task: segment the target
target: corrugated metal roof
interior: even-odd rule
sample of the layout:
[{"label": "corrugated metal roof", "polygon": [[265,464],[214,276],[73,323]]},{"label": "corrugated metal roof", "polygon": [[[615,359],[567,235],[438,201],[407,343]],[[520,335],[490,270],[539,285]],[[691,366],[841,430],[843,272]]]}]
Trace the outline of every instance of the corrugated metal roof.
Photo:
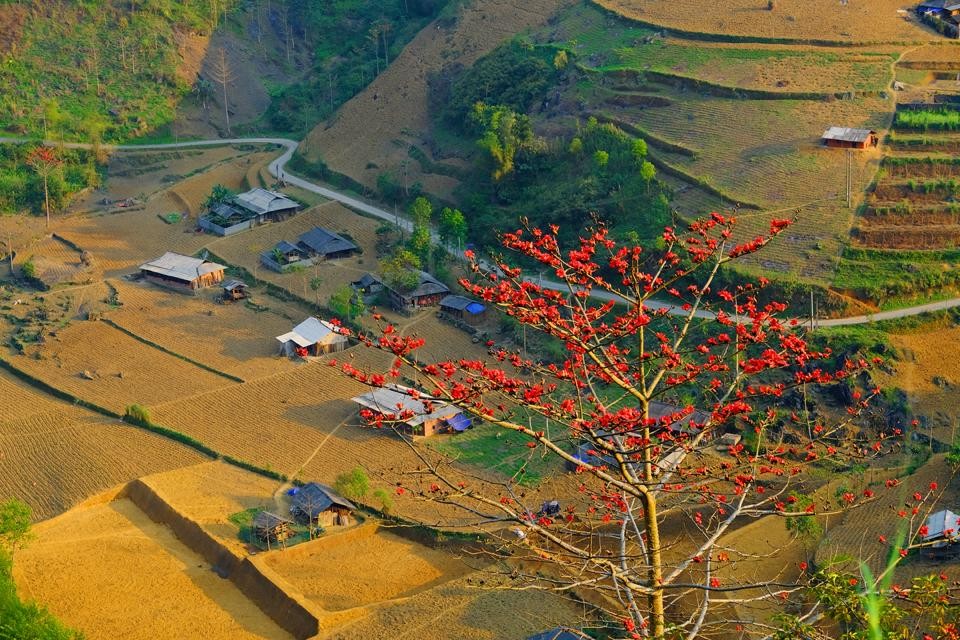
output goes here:
[{"label": "corrugated metal roof", "polygon": [[223,289],[228,290],[232,290],[237,288],[246,287],[246,283],[242,281],[235,279],[225,280],[221,285]]},{"label": "corrugated metal roof", "polygon": [[167,252],[161,257],[149,262],[140,265],[140,270],[186,281],[191,281],[203,275],[218,271],[223,271],[226,267],[216,263],[171,252]]},{"label": "corrugated metal roof", "polygon": [[346,251],[357,250],[358,248],[354,243],[333,232],[320,227],[315,228],[299,236],[299,243],[319,254],[324,255]]},{"label": "corrugated metal roof", "polygon": [[[353,402],[381,414],[397,414],[411,412],[412,416],[402,421],[411,426],[417,426],[429,420],[449,418],[461,413],[460,409],[421,393],[417,400],[408,394],[414,389],[396,384],[388,384],[383,387],[377,388],[366,394],[352,398]],[[433,406],[433,411],[427,413],[424,401],[430,401]]]},{"label": "corrugated metal roof", "polygon": [[249,210],[259,214],[296,208],[300,205],[282,194],[261,188],[256,188],[249,191],[237,195],[233,199],[235,203]]},{"label": "corrugated metal roof", "polygon": [[823,134],[822,139],[837,140],[852,142],[863,142],[869,139],[870,136],[876,133],[869,129],[861,129],[841,127],[831,127]]},{"label": "corrugated metal roof", "polygon": [[406,294],[405,297],[419,297],[438,294],[449,293],[450,289],[427,272],[420,271],[420,283],[414,290]]},{"label": "corrugated metal roof", "polygon": [[956,514],[949,510],[942,510],[929,516],[926,523],[927,529],[927,533],[923,538],[924,541],[931,540],[942,537],[947,538],[956,538],[960,537],[960,519]]},{"label": "corrugated metal roof", "polygon": [[301,347],[307,347],[316,344],[326,344],[347,341],[346,337],[337,332],[335,328],[331,323],[310,316],[291,330],[291,331],[276,338],[281,343],[292,341]]},{"label": "corrugated metal roof", "polygon": [[291,512],[299,511],[305,514],[309,514],[311,518],[316,518],[318,514],[329,509],[333,504],[353,511],[357,508],[352,502],[341,496],[329,486],[318,483],[312,482],[301,487],[291,502]]}]

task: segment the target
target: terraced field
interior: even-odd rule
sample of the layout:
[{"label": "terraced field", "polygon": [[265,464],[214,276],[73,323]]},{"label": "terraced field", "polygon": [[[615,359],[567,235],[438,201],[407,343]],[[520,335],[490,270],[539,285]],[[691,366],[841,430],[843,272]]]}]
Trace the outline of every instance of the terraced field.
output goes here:
[{"label": "terraced field", "polygon": [[219,293],[214,289],[197,296],[187,296],[178,292],[171,292],[147,283],[132,283],[114,280],[122,307],[108,314],[111,321],[141,337],[194,360],[245,380],[266,376],[296,367],[289,359],[278,357],[278,343],[273,338],[286,332],[306,317],[306,312],[298,306],[280,301],[256,291],[250,294],[255,307],[242,302],[218,305],[212,298]]},{"label": "terraced field", "polygon": [[767,4],[749,0],[721,0],[711,5],[709,11],[704,11],[701,3],[696,0],[681,0],[671,3],[664,3],[657,0],[593,0],[597,5],[630,18],[655,24],[666,28],[731,37],[763,38],[857,42],[934,40],[939,39],[911,18],[900,0],[876,0],[843,4],[832,0],[813,0],[774,7],[772,11],[767,9]]},{"label": "terraced field", "polygon": [[[127,405],[134,403],[153,404],[220,388],[234,383],[144,344],[103,323],[97,322],[80,322],[69,326],[50,339],[42,347],[31,347],[27,355],[15,358],[11,361],[19,368],[52,386],[122,414]],[[88,372],[93,379],[85,379],[84,372]]]},{"label": "terraced field", "polygon": [[[41,396],[29,398],[33,413],[27,416],[19,404],[7,405],[4,395],[5,412],[0,420],[0,496],[19,498],[31,506],[35,520],[45,519],[61,513],[91,495],[143,475],[198,463],[207,459],[188,447],[117,421],[62,403],[55,403]],[[1,394],[11,389],[8,384],[0,389]],[[15,415],[6,413],[8,405]],[[26,402],[21,396],[12,399]],[[22,417],[15,417],[18,410]]]},{"label": "terraced field", "polygon": [[882,47],[843,49],[820,47],[706,42],[666,37],[658,30],[622,19],[589,4],[578,4],[562,12],[558,19],[559,25],[543,29],[540,40],[567,49],[584,68],[611,75],[626,71],[659,75],[722,87],[780,93],[808,92],[825,96],[837,93],[883,91],[890,83],[890,61],[897,56],[893,49]]}]

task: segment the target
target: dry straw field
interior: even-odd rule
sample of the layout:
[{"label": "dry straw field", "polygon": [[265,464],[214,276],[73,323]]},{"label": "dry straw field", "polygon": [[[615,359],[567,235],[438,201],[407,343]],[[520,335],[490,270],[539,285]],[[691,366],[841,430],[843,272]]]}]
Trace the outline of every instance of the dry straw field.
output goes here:
[{"label": "dry straw field", "polygon": [[293,640],[230,582],[219,577],[205,561],[174,535],[169,528],[153,521],[126,499],[78,508],[35,527],[36,541],[17,554],[14,576],[22,595],[42,602],[67,624],[83,631],[90,640],[178,638],[204,638],[208,640]]},{"label": "dry straw field", "polygon": [[33,348],[39,356],[25,355],[12,360],[16,366],[52,386],[121,414],[130,403],[152,404],[185,397],[234,384],[228,380],[151,347],[101,322],[77,322],[59,331],[40,348]]},{"label": "dry straw field", "polygon": [[306,313],[299,307],[256,292],[251,295],[256,308],[243,303],[218,304],[212,299],[217,291],[205,292],[197,297],[165,290],[147,283],[131,283],[124,281],[114,281],[122,306],[107,316],[116,324],[141,337],[208,366],[246,380],[270,375],[293,368],[295,364],[290,359],[278,357],[278,343],[273,339],[304,319]]},{"label": "dry straw field", "polygon": [[754,0],[720,0],[710,5],[708,11],[699,0],[683,0],[667,3],[656,0],[592,0],[598,5],[622,15],[672,29],[703,33],[769,38],[858,42],[934,40],[934,36],[911,19],[901,0],[872,0],[865,2],[840,3],[836,0],[811,0],[796,3],[774,2],[774,10],[767,10],[767,3]]}]

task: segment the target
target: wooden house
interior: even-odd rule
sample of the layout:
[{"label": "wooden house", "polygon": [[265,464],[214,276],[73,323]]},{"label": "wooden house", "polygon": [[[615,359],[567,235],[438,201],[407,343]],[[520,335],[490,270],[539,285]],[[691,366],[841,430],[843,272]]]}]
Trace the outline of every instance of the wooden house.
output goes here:
[{"label": "wooden house", "polygon": [[822,140],[825,146],[832,148],[865,149],[878,146],[879,138],[875,130],[861,129],[831,126],[822,136]]},{"label": "wooden house", "polygon": [[347,348],[349,341],[347,337],[339,333],[334,325],[326,321],[310,317],[294,327],[291,331],[275,338],[281,343],[281,355],[291,356],[296,355],[303,357],[312,356],[341,351]]},{"label": "wooden house", "polygon": [[279,543],[285,547],[285,541],[293,535],[291,528],[293,521],[287,518],[265,511],[261,511],[254,518],[252,524],[252,531],[257,540],[267,545],[269,550],[271,543]]},{"label": "wooden house", "polygon": [[470,325],[474,325],[478,324],[484,320],[486,316],[486,306],[479,302],[463,296],[457,295],[449,295],[440,300],[440,310],[443,315],[451,319],[464,322]]},{"label": "wooden house", "polygon": [[215,285],[223,281],[224,277],[225,266],[203,259],[167,252],[161,257],[140,266],[140,272],[144,278],[158,284],[174,288],[193,290]]},{"label": "wooden house", "polygon": [[386,286],[390,296],[391,306],[400,311],[409,313],[425,307],[438,305],[443,298],[451,293],[448,287],[426,272],[420,271],[418,285],[409,291],[402,291]]},{"label": "wooden house", "polygon": [[328,486],[317,483],[310,483],[299,488],[293,497],[291,505],[291,514],[299,521],[326,528],[337,526],[346,526],[352,523],[353,513],[357,508],[353,503],[341,496]]},{"label": "wooden house", "polygon": [[472,426],[472,421],[457,407],[399,384],[389,383],[351,400],[361,407],[361,413],[369,412],[380,415],[385,420],[395,425],[400,432],[414,437],[427,437],[439,433],[456,433],[464,431]]},{"label": "wooden house", "polygon": [[236,301],[248,298],[246,282],[234,279],[230,279],[223,282],[221,286],[223,292],[222,297],[223,301]]},{"label": "wooden house", "polygon": [[349,240],[329,230],[319,227],[315,228],[299,236],[297,245],[303,249],[310,257],[316,260],[328,260],[348,257],[359,251],[359,247]]},{"label": "wooden house", "polygon": [[956,0],[925,0],[917,6],[916,11],[917,15],[933,15],[942,19],[954,16],[960,16],[960,1]]}]

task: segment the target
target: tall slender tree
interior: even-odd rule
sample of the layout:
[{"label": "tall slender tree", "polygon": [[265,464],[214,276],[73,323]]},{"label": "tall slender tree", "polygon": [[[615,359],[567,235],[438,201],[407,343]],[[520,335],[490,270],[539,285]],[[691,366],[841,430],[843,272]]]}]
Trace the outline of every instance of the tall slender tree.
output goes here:
[{"label": "tall slender tree", "polygon": [[49,146],[41,145],[33,149],[27,156],[27,164],[42,178],[44,193],[44,203],[46,218],[46,227],[49,228],[50,224],[50,207],[48,181],[49,177],[55,172],[59,170],[63,163],[57,151]]}]

